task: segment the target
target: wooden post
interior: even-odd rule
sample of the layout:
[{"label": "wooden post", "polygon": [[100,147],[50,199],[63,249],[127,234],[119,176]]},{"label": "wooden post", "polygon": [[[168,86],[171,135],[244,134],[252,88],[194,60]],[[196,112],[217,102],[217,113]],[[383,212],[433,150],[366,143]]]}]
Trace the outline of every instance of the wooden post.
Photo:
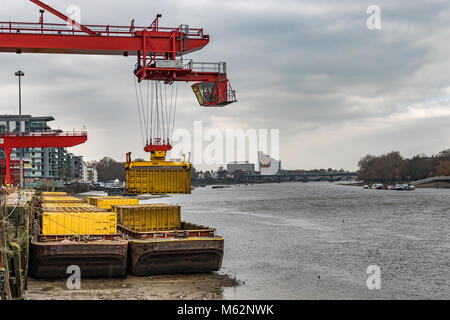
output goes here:
[{"label": "wooden post", "polygon": [[7,196],[5,192],[2,196],[2,204],[0,210],[0,252],[1,250],[0,261],[2,266],[4,270],[4,290],[6,294],[6,300],[11,300],[12,299],[10,287],[9,266],[9,261],[7,253],[6,233],[5,229],[6,220],[5,222],[6,214],[6,208]]},{"label": "wooden post", "polygon": [[21,259],[21,249],[20,245],[14,242],[10,242],[10,246],[12,250],[13,260],[15,280],[15,288],[16,286],[15,292],[18,294],[16,295],[18,298],[22,298],[24,291],[23,277],[23,273]]}]

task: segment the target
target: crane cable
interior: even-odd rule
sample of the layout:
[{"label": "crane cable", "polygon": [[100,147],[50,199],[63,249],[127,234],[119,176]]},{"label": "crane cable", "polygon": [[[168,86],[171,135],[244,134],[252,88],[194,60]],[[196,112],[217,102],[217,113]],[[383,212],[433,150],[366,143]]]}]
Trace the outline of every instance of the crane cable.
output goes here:
[{"label": "crane cable", "polygon": [[[142,142],[145,147],[150,143],[155,143],[156,139],[160,139],[161,143],[168,144],[171,140],[172,134],[174,129],[178,99],[178,83],[167,83],[157,80],[147,81],[145,100],[143,92],[142,85],[133,74],[139,122]],[[167,86],[171,86],[168,93]]]}]

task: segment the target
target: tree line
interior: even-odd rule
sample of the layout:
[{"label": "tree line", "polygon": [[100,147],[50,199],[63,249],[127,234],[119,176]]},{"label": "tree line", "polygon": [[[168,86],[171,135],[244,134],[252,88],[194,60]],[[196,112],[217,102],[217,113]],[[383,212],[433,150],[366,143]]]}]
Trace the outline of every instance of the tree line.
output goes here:
[{"label": "tree line", "polygon": [[435,155],[428,156],[424,154],[419,154],[411,158],[404,158],[398,151],[394,151],[378,156],[371,155],[369,154],[360,159],[358,163],[359,171],[358,179],[368,182],[407,182],[426,178],[434,176],[450,176],[450,149],[447,149]]},{"label": "tree line", "polygon": [[[98,181],[105,181],[118,179],[121,181],[125,181],[125,162],[118,162],[110,157],[105,157],[98,161],[93,161],[88,163],[88,167],[95,167],[97,171],[98,177]],[[139,158],[133,161],[145,161]]]}]

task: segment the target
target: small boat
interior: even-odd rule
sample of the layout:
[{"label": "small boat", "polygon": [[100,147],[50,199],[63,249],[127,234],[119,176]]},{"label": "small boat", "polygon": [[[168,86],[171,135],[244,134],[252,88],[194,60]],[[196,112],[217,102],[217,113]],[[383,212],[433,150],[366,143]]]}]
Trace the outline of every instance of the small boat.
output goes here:
[{"label": "small boat", "polygon": [[364,185],[363,188],[364,189],[369,189],[369,186],[368,185]]},{"label": "small boat", "polygon": [[383,184],[381,183],[376,183],[372,185],[372,189],[376,189],[381,190],[383,188]]}]

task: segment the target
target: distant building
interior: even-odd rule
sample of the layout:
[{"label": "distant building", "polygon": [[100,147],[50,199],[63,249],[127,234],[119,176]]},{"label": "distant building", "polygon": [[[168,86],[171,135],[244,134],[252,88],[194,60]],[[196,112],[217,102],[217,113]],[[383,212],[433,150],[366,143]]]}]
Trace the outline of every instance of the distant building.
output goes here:
[{"label": "distant building", "polygon": [[232,173],[236,171],[250,172],[251,173],[255,172],[255,164],[251,163],[250,163],[247,161],[240,162],[236,161],[237,162],[232,162],[227,164],[227,171],[230,173]]},{"label": "distant building", "polygon": [[[70,181],[76,180],[81,181],[83,178],[83,162],[81,156],[77,156],[67,152],[66,148],[23,148],[24,175],[27,180],[44,179],[56,179]],[[0,133],[38,132],[58,132],[61,130],[52,130],[47,123],[54,120],[52,116],[34,117],[30,115],[22,115],[20,119],[18,115],[0,115]],[[11,160],[20,160],[20,149],[14,148],[11,156]],[[0,148],[0,157],[4,157],[4,152]]]},{"label": "distant building", "polygon": [[263,152],[259,152],[258,154],[260,173],[260,175],[275,175],[279,173],[281,169],[281,161],[273,159],[268,155],[264,154]]},{"label": "distant building", "polygon": [[94,167],[87,167],[87,177],[86,182],[93,183],[97,183],[98,181],[98,173],[96,168]]}]

